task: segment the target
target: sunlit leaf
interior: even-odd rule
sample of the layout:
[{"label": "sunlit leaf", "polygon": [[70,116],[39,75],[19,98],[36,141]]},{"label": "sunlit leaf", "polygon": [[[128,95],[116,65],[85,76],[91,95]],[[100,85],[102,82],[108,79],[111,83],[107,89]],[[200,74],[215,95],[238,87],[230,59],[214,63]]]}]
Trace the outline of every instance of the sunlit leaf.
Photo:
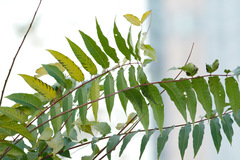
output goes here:
[{"label": "sunlit leaf", "polygon": [[[187,121],[186,106],[186,102],[185,104],[183,97],[184,99],[184,96],[181,91],[177,88],[176,83],[177,82],[166,82],[164,83],[159,83],[160,86],[165,89],[170,97],[170,98],[174,103],[179,111],[183,117],[185,121]],[[165,81],[170,81],[174,79],[168,78],[166,79],[161,80],[164,82]]]},{"label": "sunlit leaf", "polygon": [[10,157],[12,156],[16,157],[16,158],[20,156],[25,155],[25,151],[24,153],[23,149],[21,149],[15,145],[14,145],[10,143],[8,143],[0,142],[0,155],[2,155],[8,147],[12,147],[11,148],[6,154],[7,155]]},{"label": "sunlit leaf", "polygon": [[59,52],[52,50],[46,50],[48,51],[57,59],[68,72],[71,77],[76,80],[79,81],[79,82],[84,80],[84,75],[80,69],[71,59]]},{"label": "sunlit leaf", "polygon": [[105,69],[109,67],[109,63],[108,58],[106,55],[96,43],[92,38],[83,32],[79,30],[80,33],[88,50],[92,56],[96,61],[99,65],[100,65]]},{"label": "sunlit leaf", "polygon": [[[92,83],[90,90],[90,100],[93,101],[99,99],[100,95],[99,79],[97,77]],[[98,101],[94,102],[92,104],[93,116],[94,114],[95,121],[97,121],[98,115]]]},{"label": "sunlit leaf", "polygon": [[152,131],[148,131],[143,137],[141,142],[140,153],[139,159],[141,159],[142,155],[149,140],[151,136],[155,131],[156,130],[150,130]]},{"label": "sunlit leaf", "polygon": [[[111,94],[115,92],[114,87],[114,80],[110,72],[109,73],[106,77],[104,83],[104,95],[106,96]],[[114,103],[114,99],[115,95],[112,95],[112,96],[105,98],[106,105],[109,117],[110,120],[112,110],[113,108]]]},{"label": "sunlit leaf", "polygon": [[126,44],[126,42],[124,38],[122,36],[117,27],[116,22],[114,22],[114,29],[113,29],[115,41],[117,45],[117,46],[120,51],[126,58],[126,59],[130,60],[131,59],[130,56],[130,51]]},{"label": "sunlit leaf", "polygon": [[161,134],[158,136],[157,141],[157,150],[158,160],[164,147],[168,139],[168,136],[170,132],[174,129],[174,126],[171,127],[163,130]]},{"label": "sunlit leaf", "polygon": [[181,156],[182,160],[183,159],[185,152],[186,149],[188,145],[189,134],[191,131],[191,125],[192,124],[188,123],[183,127],[182,126],[179,132],[178,143],[178,144]]},{"label": "sunlit leaf", "polygon": [[111,153],[114,149],[115,151],[115,147],[118,143],[120,138],[120,135],[114,135],[110,137],[107,143],[107,147],[106,152],[108,153],[107,156],[109,160],[111,160]]},{"label": "sunlit leaf", "polygon": [[141,22],[140,22],[139,18],[131,14],[125,14],[124,17],[132,24],[138,26],[140,26]]},{"label": "sunlit leaf", "polygon": [[234,114],[237,115],[239,114],[237,114],[240,108],[240,93],[238,84],[236,80],[232,77],[229,77],[225,79],[226,92],[229,99],[230,105],[232,109]]},{"label": "sunlit leaf", "polygon": [[135,50],[136,56],[139,61],[141,61],[140,52],[139,54],[140,50],[139,52],[140,46],[140,41],[142,32],[140,31],[138,34],[138,38],[135,46]]},{"label": "sunlit leaf", "polygon": [[27,115],[26,115],[22,112],[14,108],[10,107],[0,107],[0,112],[4,114],[10,118],[14,120],[19,122],[24,123],[27,121]]},{"label": "sunlit leaf", "polygon": [[152,62],[153,61],[155,60],[151,59],[144,59],[143,63],[143,67],[144,67],[148,66],[146,65]]},{"label": "sunlit leaf", "polygon": [[70,40],[71,39],[66,38],[72,50],[77,58],[80,62],[84,68],[86,70],[92,75],[96,75],[97,73],[97,69],[95,65],[91,59],[84,53],[80,47]]},{"label": "sunlit leaf", "polygon": [[105,52],[110,58],[114,60],[115,63],[118,63],[119,62],[119,58],[117,56],[115,49],[110,46],[108,40],[103,34],[101,29],[97,21],[97,18],[96,21],[96,25],[98,37],[103,48]]},{"label": "sunlit leaf", "polygon": [[34,77],[27,75],[23,74],[19,74],[28,84],[28,85],[41,94],[46,98],[50,100],[54,99],[56,96],[56,91],[49,85]]},{"label": "sunlit leaf", "polygon": [[218,154],[220,149],[222,138],[221,133],[220,131],[221,127],[219,123],[219,119],[217,118],[212,119],[210,121],[210,125],[211,133],[214,144],[217,151]]},{"label": "sunlit leaf", "polygon": [[142,24],[151,13],[153,11],[150,10],[146,12],[142,15],[141,20],[141,22]]},{"label": "sunlit leaf", "polygon": [[43,132],[41,134],[39,138],[41,140],[49,140],[50,138],[53,134],[53,132],[51,128],[50,127],[46,127],[48,128],[45,128]]},{"label": "sunlit leaf", "polygon": [[149,57],[150,58],[155,61],[157,61],[156,52],[154,48],[153,49],[151,45],[144,44],[141,46],[141,49],[145,50],[144,51],[144,55]]},{"label": "sunlit leaf", "polygon": [[233,130],[233,126],[232,128],[233,121],[230,116],[230,114],[226,114],[223,116],[223,120],[221,121],[223,129],[224,132],[230,144],[232,144],[232,137],[234,133]]},{"label": "sunlit leaf", "polygon": [[206,112],[207,114],[207,118],[210,118],[211,117],[212,109],[212,100],[209,90],[208,85],[205,79],[203,78],[195,78],[197,79],[192,79],[192,86],[194,89],[197,95],[197,97],[203,108]]},{"label": "sunlit leaf", "polygon": [[194,158],[195,158],[202,144],[202,142],[204,134],[204,130],[205,128],[203,120],[202,122],[201,122],[198,124],[194,126],[193,133],[192,132],[193,140],[193,144],[194,154]]}]

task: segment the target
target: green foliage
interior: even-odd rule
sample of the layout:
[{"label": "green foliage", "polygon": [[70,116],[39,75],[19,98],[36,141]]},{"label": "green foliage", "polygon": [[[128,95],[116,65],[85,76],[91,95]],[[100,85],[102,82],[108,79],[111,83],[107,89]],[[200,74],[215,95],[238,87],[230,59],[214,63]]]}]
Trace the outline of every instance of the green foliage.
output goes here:
[{"label": "green foliage", "polygon": [[[102,158],[106,156],[110,160],[112,151],[123,141],[118,155],[120,157],[135,135],[142,135],[139,158],[140,160],[148,143],[154,132],[159,135],[157,139],[157,156],[160,157],[170,133],[174,128],[181,127],[178,138],[178,145],[182,160],[188,145],[189,134],[192,132],[194,157],[196,157],[204,138],[205,123],[209,122],[213,142],[218,154],[220,150],[223,132],[231,145],[234,132],[233,125],[234,121],[240,127],[240,93],[238,83],[234,76],[238,79],[239,73],[239,67],[232,71],[233,75],[229,74],[231,70],[225,70],[226,75],[213,75],[212,73],[218,69],[219,61],[215,60],[211,65],[206,64],[207,75],[195,76],[199,69],[192,63],[186,63],[183,67],[175,68],[185,72],[190,77],[177,79],[165,78],[161,81],[149,82],[145,66],[153,61],[157,61],[156,50],[150,45],[144,43],[148,33],[144,31],[143,24],[152,12],[148,11],[142,15],[141,19],[131,14],[123,15],[132,24],[129,28],[127,35],[123,35],[114,20],[113,33],[116,48],[110,47],[109,40],[104,34],[96,18],[96,29],[98,41],[96,41],[82,31],[79,31],[88,52],[84,51],[67,37],[67,41],[70,46],[76,59],[80,62],[81,66],[77,65],[74,60],[59,52],[52,50],[48,50],[50,54],[54,56],[59,63],[44,64],[36,72],[36,77],[23,74],[19,75],[37,92],[33,94],[25,93],[14,93],[5,97],[14,102],[13,106],[9,107],[5,106],[0,106],[0,158],[25,159],[59,159],[59,155],[69,158],[71,157],[70,150],[81,146],[91,145],[92,152],[80,157],[84,160],[97,159],[106,148],[106,154]],[[167,107],[175,107],[182,116],[186,123],[174,126],[164,126],[164,101],[161,96],[165,92],[175,104]],[[128,120],[118,119],[117,132],[111,122],[111,117],[121,117],[113,112],[116,107],[122,107]],[[55,81],[53,85],[48,84],[39,79],[44,75],[52,76]],[[202,119],[196,121],[197,110],[202,108],[205,112]],[[98,120],[106,118],[101,115],[105,107],[110,122],[103,122]],[[158,128],[149,128],[151,112],[154,115],[152,119]],[[107,138],[106,146],[99,149],[98,143]],[[110,66],[109,56],[116,66]],[[134,130],[140,121],[140,130]],[[30,140],[30,144],[26,144],[22,139]],[[186,119],[189,111],[191,120]],[[132,33],[138,33],[134,39]],[[226,80],[225,84],[221,83],[222,79]],[[87,74],[81,71],[83,67]],[[103,99],[106,101],[98,102]],[[198,102],[202,105],[197,106]],[[11,139],[14,135],[15,139]]]}]

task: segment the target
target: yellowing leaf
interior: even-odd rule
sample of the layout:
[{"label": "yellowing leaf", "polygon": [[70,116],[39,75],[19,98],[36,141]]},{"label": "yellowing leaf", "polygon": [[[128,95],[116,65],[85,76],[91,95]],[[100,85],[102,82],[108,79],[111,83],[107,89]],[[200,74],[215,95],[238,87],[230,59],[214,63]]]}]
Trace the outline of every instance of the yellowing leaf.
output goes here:
[{"label": "yellowing leaf", "polygon": [[139,23],[143,23],[147,17],[151,14],[152,11],[150,10],[146,12],[142,15],[141,22]]},{"label": "yellowing leaf", "polygon": [[84,80],[84,75],[78,66],[70,59],[66,56],[59,52],[52,50],[46,50],[48,51],[57,59],[68,72],[71,77],[76,80],[79,81],[79,82]]},{"label": "yellowing leaf", "polygon": [[30,86],[39,93],[48,99],[51,100],[56,97],[56,91],[49,85],[34,77],[27,75],[23,74],[19,74],[29,85]]},{"label": "yellowing leaf", "polygon": [[[44,67],[41,67],[36,70],[37,75],[34,76],[37,78],[38,78],[42,76],[49,74],[48,73],[45,69]],[[58,67],[59,70],[63,72],[65,69],[60,63],[51,63],[49,64],[57,67]]]},{"label": "yellowing leaf", "polygon": [[139,18],[131,14],[125,14],[124,17],[132,24],[138,26],[140,26],[141,22],[140,22]]}]

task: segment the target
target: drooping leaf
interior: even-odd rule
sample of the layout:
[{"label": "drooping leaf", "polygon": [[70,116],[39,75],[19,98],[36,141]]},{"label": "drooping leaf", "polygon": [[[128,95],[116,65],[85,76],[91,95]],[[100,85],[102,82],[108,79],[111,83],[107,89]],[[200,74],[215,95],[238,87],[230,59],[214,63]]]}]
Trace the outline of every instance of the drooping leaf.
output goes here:
[{"label": "drooping leaf", "polygon": [[194,126],[193,133],[192,132],[193,140],[193,144],[194,154],[194,158],[195,158],[202,144],[202,142],[204,134],[204,130],[205,128],[203,120],[202,122],[201,122],[198,124]]},{"label": "drooping leaf", "polygon": [[185,95],[184,99],[185,99],[187,104],[187,108],[190,114],[191,119],[193,123],[195,122],[196,110],[197,106],[197,102],[195,94],[191,84],[190,80],[182,80],[184,81],[179,81],[176,83],[178,88],[181,90],[182,90],[183,94]]},{"label": "drooping leaf", "polygon": [[54,99],[56,96],[56,91],[49,85],[34,77],[27,75],[23,74],[19,74],[28,84],[31,87],[46,98],[50,100]]},{"label": "drooping leaf", "polygon": [[94,126],[92,127],[101,133],[99,134],[102,134],[104,136],[110,133],[111,133],[111,129],[109,125],[107,124],[109,123],[103,122],[94,122],[92,126]]},{"label": "drooping leaf", "polygon": [[224,132],[230,144],[232,144],[232,137],[234,133],[233,130],[233,126],[232,128],[233,121],[230,116],[231,115],[227,113],[227,115],[226,113],[223,117],[223,120],[221,121],[223,129]]},{"label": "drooping leaf", "polygon": [[220,149],[222,138],[220,131],[221,127],[219,123],[219,119],[217,118],[212,119],[210,121],[210,125],[211,133],[214,144],[217,151],[218,154]]},{"label": "drooping leaf", "polygon": [[57,59],[68,72],[71,77],[76,80],[80,82],[84,80],[84,75],[80,68],[69,58],[61,53],[53,50],[46,50],[48,51]]},{"label": "drooping leaf", "polygon": [[155,131],[156,130],[150,130],[152,131],[148,131],[143,137],[141,142],[140,153],[139,159],[141,159],[142,155],[149,140],[151,136]]},{"label": "drooping leaf", "polygon": [[193,76],[197,73],[198,69],[193,63],[189,63],[184,66],[178,69],[184,70],[182,71],[185,71],[187,76]]},{"label": "drooping leaf", "polygon": [[46,142],[49,146],[50,147],[54,150],[52,151],[54,155],[62,149],[64,145],[64,141],[63,138],[61,134],[61,132],[57,132],[53,138],[54,139],[49,140],[51,141],[46,141]]},{"label": "drooping leaf", "polygon": [[87,71],[92,75],[96,75],[97,73],[97,69],[95,65],[91,59],[84,53],[80,47],[70,40],[71,39],[66,38],[71,48],[75,55],[82,65],[86,71]]},{"label": "drooping leaf", "polygon": [[7,98],[14,101],[14,102],[27,106],[31,108],[41,109],[42,107],[42,103],[40,99],[35,96],[31,94],[21,93],[14,93],[5,97]]},{"label": "drooping leaf", "polygon": [[102,32],[102,31],[99,24],[98,23],[96,18],[96,25],[98,37],[103,48],[106,54],[116,63],[120,62],[119,61],[119,57],[118,59],[115,49],[110,46],[108,40],[104,35]]},{"label": "drooping leaf", "polygon": [[142,15],[141,20],[141,22],[142,24],[151,13],[153,11],[150,10],[146,12]]},{"label": "drooping leaf", "polygon": [[178,140],[178,144],[181,156],[182,160],[183,159],[185,152],[186,149],[188,145],[189,134],[191,131],[191,124],[189,123],[188,122],[185,126],[180,129]]},{"label": "drooping leaf", "polygon": [[[148,100],[152,108],[155,121],[157,124],[160,131],[161,133],[164,121],[164,106],[162,98],[157,87],[153,85],[147,85],[145,86],[141,86],[140,88],[142,92],[142,93]],[[142,67],[139,66],[138,69],[138,80],[140,83],[141,84],[145,84],[149,83],[145,74]]]},{"label": "drooping leaf", "polygon": [[[41,67],[36,70],[37,75],[34,76],[37,78],[38,78],[44,75],[47,75],[49,73],[43,68],[45,67]],[[50,63],[49,65],[55,66],[62,72],[64,72],[65,68],[59,63]]]},{"label": "drooping leaf", "polygon": [[209,77],[209,83],[208,81],[210,89],[210,90],[214,97],[214,101],[215,103],[216,109],[220,118],[222,119],[222,115],[225,105],[226,107],[225,98],[225,92],[223,86],[220,81],[220,78],[217,76],[212,76],[214,77]]},{"label": "drooping leaf", "polygon": [[[117,77],[117,81],[116,86],[117,84],[117,90],[119,91],[127,88],[128,86],[127,87],[127,82],[124,75],[124,70],[122,67],[118,72]],[[124,93],[119,93],[118,95],[122,106],[125,112],[126,112],[126,109],[128,100],[125,95]]]},{"label": "drooping leaf", "polygon": [[113,31],[115,40],[116,43],[118,48],[123,55],[124,55],[126,59],[130,60],[131,59],[130,56],[130,51],[126,44],[126,42],[124,38],[122,36],[117,27],[116,22],[114,22],[114,27]]},{"label": "drooping leaf", "polygon": [[[131,87],[134,86],[135,86],[139,85],[136,79],[135,73],[135,69],[133,65],[131,65],[131,67],[129,69],[129,82]],[[135,88],[138,89],[140,88]]]},{"label": "drooping leaf", "polygon": [[109,160],[111,160],[111,153],[114,149],[115,151],[115,147],[118,143],[120,138],[120,135],[114,135],[110,137],[107,143],[107,147],[106,152],[109,154],[107,156]]},{"label": "drooping leaf", "polygon": [[14,108],[10,107],[0,107],[0,112],[4,114],[10,118],[14,120],[19,122],[24,123],[27,121],[27,115],[26,115],[22,112]]},{"label": "drooping leaf", "polygon": [[207,64],[206,65],[206,70],[208,73],[212,73],[218,69],[219,65],[219,61],[216,59],[211,65]]},{"label": "drooping leaf", "polygon": [[[97,77],[92,83],[92,84],[90,88],[90,100],[93,101],[99,99],[100,95],[99,79]],[[93,116],[94,114],[95,121],[97,121],[98,113],[98,101],[94,102],[92,104]]]},{"label": "drooping leaf", "polygon": [[192,86],[194,89],[197,95],[197,97],[199,101],[203,107],[203,108],[206,112],[207,114],[207,118],[210,118],[212,111],[212,100],[208,87],[208,85],[205,79],[203,78],[195,78],[197,79],[192,79]]},{"label": "drooping leaf", "polygon": [[137,58],[134,52],[133,44],[132,40],[131,31],[131,26],[130,26],[127,39],[127,43],[129,48],[129,50],[131,54],[132,56],[133,54],[133,56],[137,61]]},{"label": "drooping leaf", "polygon": [[[184,96],[181,91],[177,88],[176,83],[177,82],[168,82],[164,83],[159,83],[160,86],[165,89],[170,97],[170,98],[174,103],[179,111],[183,117],[186,122],[187,120],[186,107],[186,103],[185,103],[183,98]],[[163,82],[166,81],[170,81],[174,79],[168,78],[167,78],[162,80]]]},{"label": "drooping leaf", "polygon": [[[73,110],[72,112],[69,112],[63,115],[62,117],[63,121],[65,124],[66,131],[67,133],[67,137],[69,137],[70,131],[72,128],[73,127],[72,124],[74,120],[74,116],[75,117]],[[63,98],[62,103],[62,111],[64,112],[68,110],[72,109],[73,104],[72,100],[73,100],[72,94],[69,94],[69,95]],[[69,92],[67,91],[64,93],[66,94]],[[70,114],[71,116],[69,119]]]},{"label": "drooping leaf", "polygon": [[71,83],[67,82],[67,80],[66,80],[64,75],[56,66],[50,65],[42,65],[44,68],[48,73],[50,75],[60,84],[64,86],[65,88],[69,88],[71,87]]},{"label": "drooping leaf", "polygon": [[45,128],[43,132],[41,134],[39,138],[41,140],[49,140],[50,138],[53,134],[53,132],[51,128],[50,127],[46,127],[48,128]]},{"label": "drooping leaf", "polygon": [[152,62],[153,61],[155,60],[151,59],[144,59],[143,63],[143,67],[144,67],[148,66],[146,65]]},{"label": "drooping leaf", "polygon": [[[52,124],[55,135],[60,129],[62,124],[62,117],[60,116],[51,120],[51,124]],[[56,103],[55,105],[50,108],[50,112],[51,118],[61,113],[61,111],[60,107],[61,107],[59,103]]]},{"label": "drooping leaf", "polygon": [[131,123],[135,123],[134,122],[136,119],[137,118],[133,119],[137,114],[134,112],[133,112],[129,114],[127,118],[127,120],[125,124]]},{"label": "drooping leaf", "polygon": [[128,144],[131,140],[133,136],[137,133],[139,132],[134,132],[127,134],[127,135],[123,140],[123,142],[119,153],[119,157],[120,157]]},{"label": "drooping leaf", "polygon": [[15,132],[19,133],[21,135],[26,138],[30,141],[35,142],[35,138],[33,136],[23,125],[12,122],[13,123],[0,123],[0,128],[4,128],[12,130]]},{"label": "drooping leaf", "polygon": [[232,109],[234,114],[237,115],[239,114],[237,114],[240,108],[240,93],[238,84],[236,80],[232,77],[229,77],[225,79],[226,92],[229,99],[230,105]]},{"label": "drooping leaf", "polygon": [[234,120],[240,128],[240,110],[239,110],[237,115],[233,114]]},{"label": "drooping leaf", "polygon": [[142,32],[140,31],[138,35],[138,37],[135,47],[135,53],[138,60],[141,61],[141,58],[139,54],[140,45],[140,41]]},{"label": "drooping leaf", "polygon": [[0,142],[0,155],[2,155],[8,147],[11,147],[11,149],[5,154],[8,155],[9,157],[14,156],[16,158],[23,155],[26,155],[24,151],[15,145],[14,145],[10,143],[8,143]]},{"label": "drooping leaf", "polygon": [[109,63],[108,58],[106,55],[96,43],[92,38],[83,32],[79,30],[80,33],[88,50],[92,56],[96,61],[99,65],[100,65],[105,69],[109,67]]},{"label": "drooping leaf", "polygon": [[[87,96],[87,89],[86,85],[81,86],[83,87],[78,88],[76,94],[78,102],[78,105],[86,104],[88,99]],[[87,105],[84,106],[79,108],[79,113],[81,121],[84,127],[85,127],[86,122],[87,110]]]},{"label": "drooping leaf", "polygon": [[174,129],[174,126],[171,127],[163,130],[161,134],[158,136],[157,141],[157,150],[158,160],[164,147],[168,139],[168,136],[170,132]]},{"label": "drooping leaf", "polygon": [[145,100],[141,94],[140,91],[134,88],[132,89],[131,89],[124,91],[125,96],[127,97],[132,104],[134,108],[135,112],[136,111],[139,118],[143,118],[140,120],[146,132],[148,131],[149,121],[149,116],[148,107]]},{"label": "drooping leaf", "polygon": [[141,24],[141,23],[138,17],[135,16],[131,14],[125,14],[124,16],[127,20],[128,21],[132,24],[138,26],[142,25]]},{"label": "drooping leaf", "polygon": [[154,48],[153,49],[151,45],[143,44],[141,46],[141,49],[145,50],[144,51],[144,55],[149,57],[150,58],[155,61],[157,61],[156,52]]},{"label": "drooping leaf", "polygon": [[[104,95],[106,96],[111,94],[115,92],[114,87],[114,80],[111,73],[109,71],[109,73],[106,77],[104,83]],[[112,96],[105,98],[106,105],[109,117],[109,119],[111,119],[110,116],[111,118],[111,113],[113,108],[115,95],[112,95]]]}]

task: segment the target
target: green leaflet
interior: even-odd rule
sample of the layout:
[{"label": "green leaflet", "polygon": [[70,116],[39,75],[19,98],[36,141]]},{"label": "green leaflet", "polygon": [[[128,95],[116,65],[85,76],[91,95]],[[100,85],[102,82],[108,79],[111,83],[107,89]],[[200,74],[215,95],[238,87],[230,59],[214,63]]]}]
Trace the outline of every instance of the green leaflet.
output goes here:
[{"label": "green leaflet", "polygon": [[[77,89],[76,94],[78,102],[78,105],[86,104],[88,99],[87,96],[87,89],[86,85],[85,85],[81,86],[81,87]],[[87,109],[87,105],[84,106],[80,107],[79,109],[79,113],[81,121],[83,125],[84,128],[86,123]]]},{"label": "green leaflet", "polygon": [[115,151],[115,148],[119,141],[120,137],[120,135],[114,135],[110,137],[107,143],[107,147],[106,152],[108,153],[107,156],[109,160],[111,160],[111,153],[114,149]]},{"label": "green leaflet", "polygon": [[31,108],[42,109],[42,103],[40,99],[35,96],[31,94],[21,93],[14,93],[5,97],[7,98],[14,101],[14,102],[27,106]]},{"label": "green leaflet", "polygon": [[176,82],[177,87],[183,92],[181,93],[185,95],[184,98],[186,100],[187,108],[190,114],[191,119],[193,123],[195,122],[196,110],[197,106],[197,102],[195,94],[193,88],[192,90],[192,85],[190,81],[191,80],[182,80],[184,81],[180,81]]},{"label": "green leaflet", "polygon": [[[135,69],[133,65],[131,65],[131,67],[129,69],[129,82],[131,87],[139,85],[136,79],[135,73]],[[136,89],[140,89],[138,88],[140,87],[136,88]]]},{"label": "green leaflet", "polygon": [[[92,101],[99,99],[100,95],[100,91],[99,80],[98,78],[96,79],[92,82],[92,84],[90,88],[90,100]],[[92,105],[93,114],[95,119],[95,121],[97,121],[98,107],[98,101],[94,102],[93,101]]]},{"label": "green leaflet", "polygon": [[185,126],[180,129],[178,140],[178,144],[181,156],[182,160],[183,159],[185,152],[186,149],[188,145],[189,134],[191,131],[191,124],[189,123],[188,122]]},{"label": "green leaflet", "polygon": [[140,91],[134,88],[132,89],[131,89],[124,91],[125,96],[129,99],[133,106],[135,111],[136,111],[139,118],[143,118],[141,120],[141,122],[146,132],[148,131],[149,121],[149,116],[148,107],[145,100],[141,94]]},{"label": "green leaflet", "polygon": [[209,73],[211,73],[217,70],[219,66],[219,61],[217,59],[211,64],[213,65],[206,64],[206,71]]},{"label": "green leaflet", "polygon": [[110,133],[111,133],[111,127],[107,124],[109,123],[103,122],[91,122],[93,123],[92,127],[98,131],[101,133],[99,134],[102,134],[104,136]]},{"label": "green leaflet", "polygon": [[211,133],[214,144],[217,151],[218,154],[220,149],[222,138],[221,133],[220,131],[221,127],[219,123],[219,119],[217,118],[212,119],[210,121],[210,125]]},{"label": "green leaflet", "polygon": [[[74,122],[75,116],[73,111],[71,112],[69,112],[63,115],[62,118],[62,119],[65,124],[67,135],[67,137],[69,137],[70,131],[73,127],[72,123]],[[69,94],[69,95],[63,98],[62,103],[62,111],[64,112],[68,110],[72,109],[73,104],[72,99],[73,101],[73,97],[72,94]],[[66,90],[65,94],[66,94],[69,92]],[[69,119],[70,114],[71,116]],[[72,116],[71,114],[72,112]]]},{"label": "green leaflet", "polygon": [[143,32],[140,31],[138,35],[138,39],[135,46],[135,50],[136,56],[139,61],[141,61],[141,57],[139,55],[140,42],[141,34]]},{"label": "green leaflet", "polygon": [[84,75],[81,70],[71,59],[59,52],[52,50],[46,50],[48,51],[57,59],[68,72],[71,77],[76,80],[80,82],[84,80]]},{"label": "green leaflet", "polygon": [[0,142],[0,155],[2,155],[7,148],[7,147],[11,147],[11,149],[5,154],[8,155],[10,157],[14,156],[16,158],[23,155],[26,155],[24,151],[15,145],[14,145],[10,143],[6,143]]},{"label": "green leaflet", "polygon": [[75,55],[82,65],[86,71],[88,71],[91,75],[95,75],[97,74],[97,70],[96,66],[90,58],[84,53],[80,47],[70,40],[71,39],[66,38],[71,48]]},{"label": "green leaflet", "polygon": [[[174,103],[181,114],[186,122],[187,122],[186,105],[186,104],[183,98],[184,98],[184,96],[182,92],[177,88],[176,83],[177,82],[166,82],[164,83],[159,83],[160,86],[165,89],[170,97],[170,98]],[[168,79],[163,79],[162,82],[166,81],[170,81],[174,79],[170,78],[166,78]]]},{"label": "green leaflet", "polygon": [[91,145],[92,151],[93,151],[91,155],[82,157],[81,160],[92,160],[95,155],[99,152],[99,148],[96,144],[97,141],[98,143],[98,138],[97,137],[93,137],[92,140]]},{"label": "green leaflet", "polygon": [[18,133],[10,129],[4,128],[0,128],[0,134],[3,134],[7,136],[13,136],[14,135]]},{"label": "green leaflet", "polygon": [[[142,92],[142,93],[148,100],[152,108],[153,112],[154,118],[157,124],[160,131],[161,133],[164,121],[164,105],[162,99],[162,98],[157,87],[153,85],[147,85],[145,86],[141,86],[140,88]],[[145,74],[143,71],[143,68],[139,66],[138,69],[138,80],[140,83],[141,84],[145,84],[149,83]]]},{"label": "green leaflet", "polygon": [[0,128],[10,129],[11,130],[18,133],[29,140],[30,141],[35,142],[35,138],[33,136],[23,125],[12,122],[13,123],[0,123]]},{"label": "green leaflet", "polygon": [[126,44],[125,40],[124,39],[119,31],[117,27],[116,22],[114,22],[114,27],[113,31],[115,40],[116,43],[118,48],[123,55],[124,55],[126,59],[131,60],[130,53],[130,51]]},{"label": "green leaflet", "polygon": [[[49,116],[47,114],[43,113],[39,118],[38,116],[37,123],[39,125],[43,123],[43,122],[47,121]],[[42,133],[45,128],[49,127],[49,123],[48,122],[46,123],[42,126],[38,128],[40,134],[41,133]]]},{"label": "green leaflet", "polygon": [[27,120],[27,115],[26,115],[22,112],[14,108],[10,107],[0,107],[0,112],[4,114],[10,118],[21,123],[25,123]]},{"label": "green leaflet", "polygon": [[[117,81],[116,86],[117,84],[117,90],[119,91],[127,88],[128,86],[127,87],[127,82],[124,76],[124,70],[122,67],[118,72],[117,77]],[[118,95],[122,106],[126,114],[126,109],[128,100],[125,95],[124,93],[119,93]]]},{"label": "green leaflet", "polygon": [[223,129],[224,132],[230,144],[232,144],[232,137],[234,133],[233,130],[233,126],[232,128],[233,121],[230,116],[231,115],[227,113],[227,115],[226,113],[223,117],[223,120],[221,121]]},{"label": "green leaflet", "polygon": [[49,85],[34,77],[27,75],[23,74],[19,74],[28,84],[31,87],[39,93],[49,100],[51,100],[55,98],[56,96],[56,91]]},{"label": "green leaflet", "polygon": [[[111,73],[109,71],[109,73],[106,77],[104,83],[104,95],[106,96],[111,94],[115,92],[114,87],[114,80]],[[109,119],[111,119],[110,116],[111,118],[111,113],[113,108],[115,95],[112,95],[112,96],[105,98],[106,105],[109,117]]]},{"label": "green leaflet", "polygon": [[140,153],[139,160],[141,159],[142,155],[149,140],[151,136],[155,131],[156,130],[150,130],[152,131],[148,131],[143,137],[141,142]]},{"label": "green leaflet", "polygon": [[169,133],[174,129],[174,126],[171,127],[163,130],[161,134],[158,136],[157,141],[157,150],[158,160],[164,147],[166,142],[167,142]]},{"label": "green leaflet", "polygon": [[240,109],[238,112],[238,115],[233,114],[234,119],[238,126],[240,127]]},{"label": "green leaflet", "polygon": [[71,82],[70,80],[66,80],[64,75],[58,68],[58,67],[51,65],[42,65],[46,71],[47,71],[49,75],[53,77],[58,83],[62,85],[66,88],[70,88],[71,86]]},{"label": "green leaflet", "polygon": [[[55,135],[60,129],[62,124],[62,117],[60,116],[51,120],[51,124],[52,124]],[[60,107],[61,107],[59,103],[56,103],[55,105],[50,108],[50,112],[51,118],[61,113],[61,111]]]},{"label": "green leaflet", "polygon": [[97,18],[96,20],[96,25],[98,37],[101,44],[106,54],[116,63],[120,62],[119,61],[119,57],[118,59],[116,52],[114,48],[110,47],[108,40],[103,34],[101,29],[97,21]]},{"label": "green leaflet", "polygon": [[50,127],[46,127],[41,134],[39,138],[41,140],[49,140],[53,134],[53,132],[51,128]]},{"label": "green leaflet", "polygon": [[122,145],[119,153],[119,158],[121,156],[127,145],[131,140],[133,136],[137,133],[139,132],[133,132],[128,134],[126,135],[128,136],[124,137]]},{"label": "green leaflet", "polygon": [[237,116],[239,115],[237,114],[240,108],[240,97],[239,99],[240,95],[239,88],[237,81],[232,77],[229,77],[225,79],[226,92],[229,99],[230,105],[232,109],[234,114]]},{"label": "green leaflet", "polygon": [[197,95],[197,97],[199,101],[203,107],[203,109],[206,111],[207,115],[208,120],[211,116],[212,110],[212,99],[208,88],[208,84],[207,83],[203,77],[200,78],[192,79],[192,86],[194,89]]},{"label": "green leaflet", "polygon": [[203,120],[202,122],[198,123],[200,124],[195,125],[192,133],[193,139],[193,144],[194,154],[194,158],[195,158],[202,144],[202,142],[204,134],[204,130],[205,128]]},{"label": "green leaflet", "polygon": [[220,81],[220,78],[216,76],[212,76],[214,77],[209,77],[209,83],[208,81],[210,89],[210,90],[214,97],[214,101],[216,106],[216,109],[220,118],[222,119],[222,115],[225,105],[226,107],[225,98],[225,92],[223,86]]},{"label": "green leaflet", "polygon": [[131,55],[133,55],[136,60],[137,60],[137,58],[134,52],[132,39],[131,32],[131,26],[130,26],[127,39],[127,43],[129,47],[129,51]]},{"label": "green leaflet", "polygon": [[63,147],[64,145],[64,141],[62,137],[61,132],[57,132],[53,138],[49,141],[46,141],[46,142],[49,146],[49,147],[53,148],[53,155],[57,155],[55,154],[60,151]]},{"label": "green leaflet", "polygon": [[109,63],[108,58],[105,54],[101,49],[91,37],[87,35],[83,32],[79,30],[80,33],[88,50],[92,56],[96,61],[99,65],[100,65],[105,69],[109,67]]}]

